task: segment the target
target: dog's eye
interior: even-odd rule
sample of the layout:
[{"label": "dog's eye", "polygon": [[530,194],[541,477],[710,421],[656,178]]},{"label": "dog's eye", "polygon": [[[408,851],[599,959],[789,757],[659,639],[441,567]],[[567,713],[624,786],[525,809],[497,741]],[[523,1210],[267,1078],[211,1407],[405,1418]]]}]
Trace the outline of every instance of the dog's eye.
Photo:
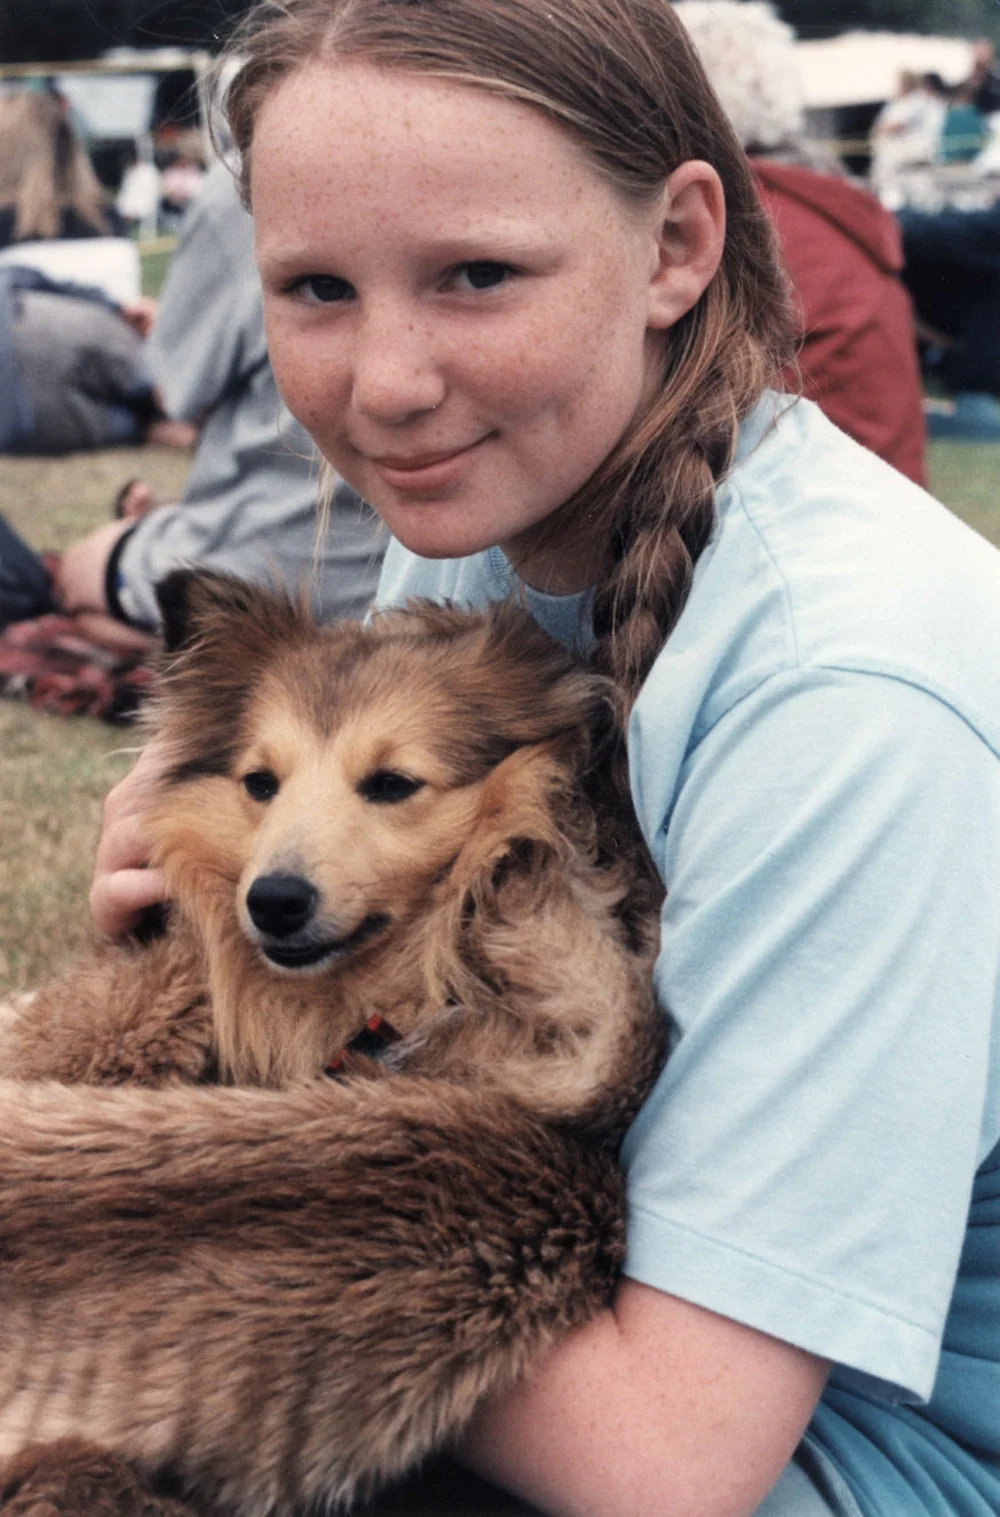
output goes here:
[{"label": "dog's eye", "polygon": [[266,770],[251,771],[244,776],[242,782],[247,793],[254,801],[265,802],[270,801],[275,795],[279,788],[279,781],[274,774]]},{"label": "dog's eye", "polygon": [[358,786],[358,792],[365,800],[377,804],[393,804],[406,800],[424,786],[424,781],[395,771],[387,770],[377,770],[366,777]]}]

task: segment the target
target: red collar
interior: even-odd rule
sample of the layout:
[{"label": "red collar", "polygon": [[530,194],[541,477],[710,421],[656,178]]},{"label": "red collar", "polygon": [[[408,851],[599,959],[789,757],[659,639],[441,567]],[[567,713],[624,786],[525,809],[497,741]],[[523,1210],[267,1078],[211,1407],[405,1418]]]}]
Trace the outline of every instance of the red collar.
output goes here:
[{"label": "red collar", "polygon": [[373,1014],[347,1045],[331,1057],[324,1069],[324,1073],[331,1078],[336,1078],[349,1071],[353,1061],[352,1056],[358,1056],[371,1060],[378,1060],[390,1045],[400,1040],[402,1035],[384,1018],[378,1014]]}]

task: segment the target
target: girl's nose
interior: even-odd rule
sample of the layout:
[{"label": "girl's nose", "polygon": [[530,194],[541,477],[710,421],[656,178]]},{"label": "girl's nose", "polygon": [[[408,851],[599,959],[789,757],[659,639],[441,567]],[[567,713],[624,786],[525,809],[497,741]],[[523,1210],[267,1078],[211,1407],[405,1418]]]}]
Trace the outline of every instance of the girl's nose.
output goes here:
[{"label": "girl's nose", "polygon": [[439,406],[445,395],[445,382],[439,366],[435,361],[428,334],[414,321],[377,312],[365,316],[359,324],[354,348],[352,371],[352,404],[358,413],[384,424],[396,425]]}]

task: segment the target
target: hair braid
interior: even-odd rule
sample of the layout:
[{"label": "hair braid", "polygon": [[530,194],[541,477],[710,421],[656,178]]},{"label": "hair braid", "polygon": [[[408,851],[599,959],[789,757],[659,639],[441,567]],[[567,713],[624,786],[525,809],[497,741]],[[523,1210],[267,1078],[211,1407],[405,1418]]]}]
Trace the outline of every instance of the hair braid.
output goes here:
[{"label": "hair braid", "polygon": [[[696,321],[687,318],[674,329],[665,360],[662,384],[654,399],[599,472],[552,522],[552,530],[581,509],[591,513],[595,531],[611,543],[611,562],[596,591],[594,603],[595,666],[613,678],[621,696],[623,717],[628,712],[687,599],[695,566],[714,529],[716,489],[732,465],[740,423],[789,360],[792,315],[787,288],[776,259],[766,256],[756,268],[755,281],[768,283],[765,306],[772,324],[769,331],[755,332],[745,310],[747,292],[730,289],[720,278],[705,299],[711,309]],[[773,235],[760,210],[751,231],[768,246]]]},{"label": "hair braid", "polygon": [[[716,489],[732,465],[740,420],[750,411],[787,357],[785,326],[778,322],[770,346],[750,338],[742,322],[724,322],[713,361],[689,363],[690,340],[676,343],[668,366],[674,371],[640,423],[611,460],[603,490],[606,510],[614,519],[611,534],[613,562],[595,592],[593,667],[611,678],[618,697],[617,739],[608,766],[608,777],[622,803],[631,795],[625,734],[630,710],[686,603],[698,559],[709,541],[715,524]],[[789,297],[776,265],[773,311],[780,310]],[[586,489],[601,490],[601,482],[594,479]]]},{"label": "hair braid", "polygon": [[647,420],[651,437],[617,490],[610,489],[606,498],[610,510],[618,506],[612,532],[613,562],[598,588],[594,601],[595,664],[614,679],[628,708],[632,704],[655,659],[683,609],[698,559],[714,528],[716,487],[731,465],[740,420],[760,394],[762,385],[750,384],[749,406],[732,384],[733,350],[728,348],[726,368],[716,365],[695,370],[695,383],[661,393]]}]

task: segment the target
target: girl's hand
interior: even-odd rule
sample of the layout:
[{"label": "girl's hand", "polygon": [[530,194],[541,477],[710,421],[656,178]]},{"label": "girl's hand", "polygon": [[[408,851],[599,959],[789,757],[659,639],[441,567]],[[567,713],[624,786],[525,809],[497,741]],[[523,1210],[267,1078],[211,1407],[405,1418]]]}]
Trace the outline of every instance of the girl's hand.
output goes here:
[{"label": "girl's hand", "polygon": [[165,881],[161,870],[149,868],[149,842],[144,830],[143,817],[154,789],[166,766],[164,746],[153,740],[144,750],[132,771],[110,791],[104,803],[102,832],[97,851],[94,874],[89,900],[92,921],[97,932],[112,938],[121,937],[136,927],[143,911],[165,901]]}]

